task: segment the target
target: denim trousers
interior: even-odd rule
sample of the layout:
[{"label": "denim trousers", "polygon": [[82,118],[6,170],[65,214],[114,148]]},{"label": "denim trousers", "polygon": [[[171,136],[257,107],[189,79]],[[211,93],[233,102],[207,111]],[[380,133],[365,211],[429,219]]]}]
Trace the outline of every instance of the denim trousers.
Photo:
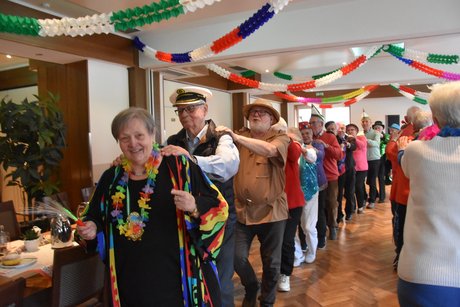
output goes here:
[{"label": "denim trousers", "polygon": [[235,239],[234,231],[235,227],[234,223],[230,222],[226,224],[223,242],[216,260],[216,264],[217,268],[221,291],[222,307],[234,307],[234,285],[232,280],[234,273],[234,261]]}]

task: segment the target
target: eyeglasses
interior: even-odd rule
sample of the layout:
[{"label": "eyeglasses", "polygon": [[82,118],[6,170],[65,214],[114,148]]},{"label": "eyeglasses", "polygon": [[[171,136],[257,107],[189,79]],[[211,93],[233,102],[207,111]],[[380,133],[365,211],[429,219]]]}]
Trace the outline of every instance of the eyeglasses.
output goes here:
[{"label": "eyeglasses", "polygon": [[179,115],[181,114],[185,111],[189,114],[196,112],[194,111],[201,105],[191,105],[186,107],[178,109],[177,108],[174,112],[177,114],[175,115]]},{"label": "eyeglasses", "polygon": [[257,114],[261,117],[266,115],[270,115],[271,113],[265,110],[252,109],[251,111],[250,109],[249,115],[251,116],[255,116],[255,114]]}]

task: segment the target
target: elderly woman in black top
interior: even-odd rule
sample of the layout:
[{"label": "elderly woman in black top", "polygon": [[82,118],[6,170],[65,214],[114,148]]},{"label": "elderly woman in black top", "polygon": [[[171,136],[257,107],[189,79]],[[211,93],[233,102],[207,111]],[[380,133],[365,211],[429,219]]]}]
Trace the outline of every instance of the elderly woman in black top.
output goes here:
[{"label": "elderly woman in black top", "polygon": [[218,254],[228,213],[227,203],[220,193],[195,164],[188,161],[184,156],[174,157],[162,157],[158,145],[154,140],[154,122],[152,117],[146,110],[138,108],[129,108],[119,113],[112,122],[112,134],[119,144],[124,156],[121,165],[112,167],[105,171],[99,181],[95,192],[84,214],[84,226],[78,226],[78,233],[83,239],[96,241],[100,254],[105,256],[110,274],[112,300],[113,306],[187,306],[220,305],[220,294],[213,261]]}]

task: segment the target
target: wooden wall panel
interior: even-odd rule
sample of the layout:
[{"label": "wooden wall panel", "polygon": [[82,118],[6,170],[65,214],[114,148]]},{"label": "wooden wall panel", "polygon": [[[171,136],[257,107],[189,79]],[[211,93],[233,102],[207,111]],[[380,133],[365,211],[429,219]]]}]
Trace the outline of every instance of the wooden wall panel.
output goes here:
[{"label": "wooden wall panel", "polygon": [[161,139],[162,131],[161,113],[162,104],[161,104],[163,93],[163,81],[161,73],[157,72],[153,72],[151,75],[151,81],[153,89],[152,93],[153,107],[152,113],[155,121],[155,138],[156,142],[162,143],[164,141]]},{"label": "wooden wall panel", "polygon": [[4,71],[0,71],[0,90],[5,90],[26,87],[33,86],[37,85],[37,74],[35,71],[31,71],[28,67],[23,67]]},{"label": "wooden wall panel", "polygon": [[91,159],[89,140],[89,109],[88,86],[88,74],[87,61],[82,61],[64,65],[42,62],[38,61],[34,61],[30,64],[37,68],[38,72],[39,96],[46,96],[49,91],[60,97],[58,104],[63,113],[64,118],[67,128],[66,136],[67,146],[64,151],[64,157],[60,168],[61,190],[67,192],[72,210],[76,208],[82,200],[81,193],[81,188],[92,186]]},{"label": "wooden wall panel", "polygon": [[148,110],[147,97],[147,85],[146,70],[138,67],[128,67],[129,87],[129,105],[131,106],[140,107]]},{"label": "wooden wall panel", "polygon": [[246,120],[243,115],[242,111],[244,105],[249,104],[250,98],[248,93],[234,93],[233,95],[232,93],[233,109],[233,130],[238,130],[245,126],[246,126]]}]

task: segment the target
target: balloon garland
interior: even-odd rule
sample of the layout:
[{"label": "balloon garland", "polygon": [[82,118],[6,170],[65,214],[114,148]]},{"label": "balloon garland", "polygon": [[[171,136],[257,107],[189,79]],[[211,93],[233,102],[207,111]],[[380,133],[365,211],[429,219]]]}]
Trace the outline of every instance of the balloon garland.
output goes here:
[{"label": "balloon garland", "polygon": [[153,2],[149,5],[145,5],[141,7],[130,8],[116,12],[105,13],[76,18],[70,18],[66,17],[59,19],[36,19],[34,18],[0,14],[0,32],[13,33],[13,34],[49,37],[65,35],[74,37],[78,35],[83,36],[88,35],[106,33],[104,34],[127,30],[179,16],[188,12],[195,12],[198,8],[202,8],[207,5],[211,5],[216,1],[218,2],[222,0],[161,0],[157,3]]},{"label": "balloon garland", "polygon": [[278,92],[297,91],[319,87],[330,83],[350,73],[366,63],[369,59],[378,54],[381,50],[382,46],[375,46],[370,48],[366,54],[360,56],[347,65],[336,71],[326,75],[318,79],[295,84],[282,84],[266,83],[255,80],[249,79],[233,73],[215,64],[207,64],[206,67],[210,70],[227,79],[233,82],[253,88],[257,88],[263,90],[271,92]]},{"label": "balloon garland", "polygon": [[383,50],[386,52],[391,54],[395,56],[409,59],[419,61],[419,62],[441,64],[459,64],[459,55],[449,55],[437,54],[420,51],[409,49],[404,48],[391,44],[383,46]]},{"label": "balloon garland", "polygon": [[134,44],[137,49],[141,51],[150,58],[165,62],[174,63],[182,63],[195,62],[210,57],[214,56],[231,47],[237,44],[249,36],[268,21],[288,4],[290,0],[272,0],[268,2],[248,19],[230,32],[218,39],[201,47],[185,53],[169,53],[157,50],[145,45],[137,36],[134,40]]},{"label": "balloon garland", "polygon": [[395,83],[391,83],[390,86],[404,96],[415,102],[425,105],[428,103],[428,98],[429,94],[428,93],[420,92],[408,87],[400,85],[401,84]]}]

